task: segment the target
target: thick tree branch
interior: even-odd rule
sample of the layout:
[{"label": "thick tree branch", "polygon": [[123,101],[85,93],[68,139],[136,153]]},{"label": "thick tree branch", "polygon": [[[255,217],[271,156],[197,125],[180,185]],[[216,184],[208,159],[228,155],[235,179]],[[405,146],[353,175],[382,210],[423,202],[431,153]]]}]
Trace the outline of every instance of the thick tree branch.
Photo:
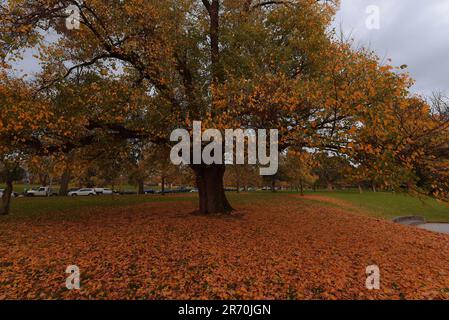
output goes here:
[{"label": "thick tree branch", "polygon": [[83,67],[91,66],[100,60],[112,57],[108,54],[102,54],[90,60],[73,66],[69,68],[65,74],[62,77],[53,79],[51,82],[39,88],[39,92],[49,88],[58,82],[61,81],[69,76],[73,71]]},{"label": "thick tree branch", "polygon": [[270,5],[289,5],[294,4],[294,3],[290,1],[285,1],[280,0],[276,1],[267,1],[261,2],[252,6],[252,9],[259,8],[257,7],[262,7]]},{"label": "thick tree branch", "polygon": [[138,130],[130,129],[122,125],[114,123],[103,123],[95,121],[91,121],[84,127],[89,133],[75,140],[65,141],[50,143],[46,143],[36,137],[30,137],[26,138],[23,144],[27,149],[32,150],[34,154],[45,155],[52,154],[60,152],[67,153],[75,149],[95,144],[98,140],[99,134],[98,130],[102,130],[108,133],[108,136],[115,140],[144,139],[159,145],[169,143],[168,139],[160,137],[151,133]]},{"label": "thick tree branch", "polygon": [[209,13],[210,13],[211,4],[210,3],[208,0],[202,0],[202,2],[206,8]]}]

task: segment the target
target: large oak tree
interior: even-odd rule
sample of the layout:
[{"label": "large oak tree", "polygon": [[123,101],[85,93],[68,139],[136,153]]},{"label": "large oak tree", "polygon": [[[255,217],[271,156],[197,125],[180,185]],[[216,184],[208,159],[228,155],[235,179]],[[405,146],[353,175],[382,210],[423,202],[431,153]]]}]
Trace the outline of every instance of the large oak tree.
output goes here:
[{"label": "large oak tree", "polygon": [[[442,142],[447,136],[447,121],[431,119],[430,110],[418,99],[411,99],[408,89],[412,82],[404,72],[380,64],[376,56],[364,50],[354,50],[351,45],[337,40],[329,27],[338,5],[337,1],[295,0],[287,1],[239,0],[176,0],[171,1],[133,0],[118,1],[92,0],[81,3],[75,0],[14,0],[1,5],[0,29],[1,33],[0,54],[4,62],[20,54],[20,48],[37,47],[44,71],[37,79],[42,94],[55,105],[52,93],[65,89],[79,98],[76,104],[79,112],[73,120],[77,125],[77,134],[61,132],[53,137],[51,143],[42,141],[45,135],[22,136],[24,146],[51,152],[65,151],[97,142],[99,137],[106,139],[138,139],[158,144],[166,144],[171,130],[178,128],[191,129],[192,120],[201,120],[207,128],[274,128],[280,131],[280,148],[313,149],[343,154],[355,163],[362,162],[388,179],[391,171],[409,172],[410,183],[417,183],[412,175],[418,165],[424,166],[436,177],[446,179],[435,183],[436,194],[443,195],[447,181],[447,162],[437,155],[447,156],[447,145]],[[225,165],[192,165],[199,191],[201,213],[229,212],[232,208],[222,188]],[[68,7],[79,12],[80,30],[67,28],[66,21],[70,14]],[[79,73],[87,70],[97,78],[83,79],[81,90],[73,83]],[[55,40],[49,43],[44,31],[51,31]],[[433,166],[438,157],[438,170]]]}]

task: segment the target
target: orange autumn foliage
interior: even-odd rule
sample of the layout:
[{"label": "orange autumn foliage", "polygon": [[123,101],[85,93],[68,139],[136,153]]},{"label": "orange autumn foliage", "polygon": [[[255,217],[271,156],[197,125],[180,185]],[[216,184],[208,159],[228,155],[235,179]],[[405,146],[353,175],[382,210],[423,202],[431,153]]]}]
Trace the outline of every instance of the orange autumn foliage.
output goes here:
[{"label": "orange autumn foliage", "polygon": [[[311,202],[292,195],[284,195],[276,200],[267,195],[256,204],[241,203],[234,215],[209,218],[190,214],[195,206],[191,201],[154,202],[131,207],[86,209],[82,212],[56,213],[38,220],[28,218],[3,220],[0,225],[0,299],[294,299],[448,299],[449,271],[447,267],[449,256],[449,236],[430,232],[352,213]],[[381,271],[381,289],[370,291],[365,288],[366,266],[377,264]],[[66,267],[75,264],[81,269],[81,289],[69,291],[65,288]]]}]

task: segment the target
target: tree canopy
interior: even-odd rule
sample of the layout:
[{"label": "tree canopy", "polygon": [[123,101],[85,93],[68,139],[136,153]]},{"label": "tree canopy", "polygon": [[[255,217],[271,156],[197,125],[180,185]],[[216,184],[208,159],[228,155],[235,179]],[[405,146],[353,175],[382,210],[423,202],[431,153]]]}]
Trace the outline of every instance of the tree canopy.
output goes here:
[{"label": "tree canopy", "polygon": [[[15,154],[16,150],[41,154],[62,153],[93,144],[102,145],[127,140],[166,145],[172,129],[180,128],[191,130],[193,120],[201,120],[206,128],[276,128],[280,132],[279,150],[318,150],[342,156],[362,171],[376,172],[384,183],[394,187],[406,184],[418,192],[428,192],[447,200],[449,187],[448,158],[448,119],[440,113],[435,113],[424,99],[411,95],[409,88],[414,83],[404,70],[382,63],[374,53],[364,49],[354,49],[351,44],[336,37],[330,26],[339,1],[294,0],[288,1],[232,0],[176,0],[171,1],[139,0],[116,1],[96,0],[80,2],[73,0],[9,0],[0,6],[0,57],[2,62],[0,138],[3,154]],[[223,190],[224,165],[192,166],[200,193],[200,210],[205,214],[232,210]],[[31,83],[8,76],[9,64],[20,58],[26,48],[35,48],[42,70]],[[66,28],[69,6],[75,6],[79,11],[80,29]],[[50,31],[55,41],[48,41]]]}]

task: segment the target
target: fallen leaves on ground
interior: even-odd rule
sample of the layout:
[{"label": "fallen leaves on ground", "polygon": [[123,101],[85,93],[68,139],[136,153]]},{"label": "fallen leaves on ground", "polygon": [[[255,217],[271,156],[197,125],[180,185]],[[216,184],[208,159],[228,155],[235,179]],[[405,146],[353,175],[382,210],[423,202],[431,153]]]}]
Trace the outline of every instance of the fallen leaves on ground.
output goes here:
[{"label": "fallen leaves on ground", "polygon": [[[241,205],[232,217],[216,216],[207,217],[190,214],[196,208],[192,202],[149,203],[125,208],[103,209],[89,209],[78,217],[66,217],[0,221],[0,299],[275,299],[449,299],[449,236],[366,217],[292,197],[284,197],[278,201],[273,200]],[[368,265],[379,265],[381,274],[381,289],[370,291],[365,288],[366,277],[365,270]],[[81,290],[67,290],[65,268],[70,265],[77,265],[81,272]]]}]

